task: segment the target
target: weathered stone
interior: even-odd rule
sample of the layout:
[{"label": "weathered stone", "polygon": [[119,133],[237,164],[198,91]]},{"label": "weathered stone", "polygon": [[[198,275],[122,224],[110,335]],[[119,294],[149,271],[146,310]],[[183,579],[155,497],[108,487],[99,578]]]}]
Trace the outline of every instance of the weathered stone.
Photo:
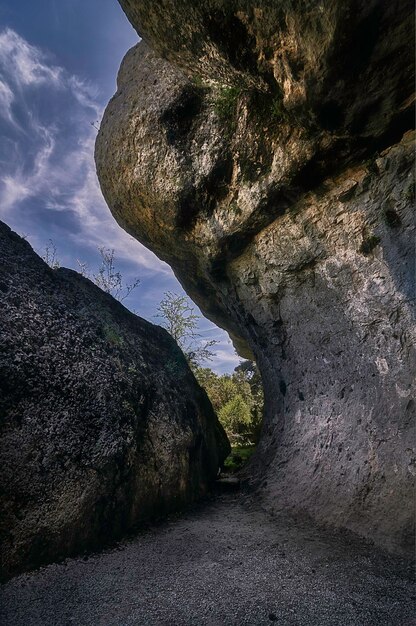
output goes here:
[{"label": "weathered stone", "polygon": [[[352,529],[394,550],[407,551],[413,539],[414,415],[414,328],[412,317],[414,290],[414,196],[412,124],[413,68],[411,6],[406,0],[391,3],[315,2],[259,3],[209,2],[199,6],[191,2],[141,2],[122,0],[122,5],[145,40],[128,53],[119,72],[118,91],[106,110],[97,142],[96,159],[102,189],[117,222],[172,266],[181,283],[207,316],[229,331],[242,355],[255,355],[264,380],[266,411],[261,443],[250,467],[250,479],[270,509],[284,507],[314,515],[317,520]],[[232,57],[230,23],[242,19],[250,36],[250,55],[241,54],[239,63]],[[207,34],[211,17],[217,27]]]},{"label": "weathered stone", "polygon": [[1,509],[0,544],[3,577],[87,549],[94,548],[132,528],[138,523],[179,508],[203,495],[215,479],[218,469],[229,450],[229,445],[204,391],[198,386],[180,350],[167,332],[130,313],[118,302],[75,272],[64,269],[52,270],[34,253],[29,244],[0,222],[0,434],[0,505]]},{"label": "weathered stone", "polygon": [[396,124],[399,110],[412,118],[411,102],[408,98],[414,67],[411,39],[413,27],[413,3],[408,0],[371,0],[367,2],[332,0],[210,0],[119,0],[129,19],[142,37],[158,55],[168,60],[192,77],[197,76],[212,83],[254,87],[281,97],[284,106],[303,119],[332,131],[374,136],[384,131],[390,123]]}]

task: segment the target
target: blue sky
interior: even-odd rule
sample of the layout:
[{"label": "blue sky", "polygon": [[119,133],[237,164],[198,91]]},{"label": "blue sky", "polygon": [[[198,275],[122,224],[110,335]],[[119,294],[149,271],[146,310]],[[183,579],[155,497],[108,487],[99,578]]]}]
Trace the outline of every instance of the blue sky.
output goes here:
[{"label": "blue sky", "polygon": [[[97,124],[108,101],[115,91],[115,79],[124,53],[139,40],[116,0],[1,0],[0,12],[0,219],[27,238],[35,249],[42,254],[50,239],[54,241],[61,265],[78,269],[77,260],[87,263],[93,272],[99,265],[99,246],[114,248],[118,268],[128,283],[140,278],[140,285],[124,304],[154,323],[157,306],[166,290],[183,293],[170,268],[121,229],[112,217],[102,197],[96,176],[93,155]],[[232,371],[239,361],[226,334],[204,319],[199,326],[203,338],[218,338],[217,358],[209,365],[218,372]]]}]

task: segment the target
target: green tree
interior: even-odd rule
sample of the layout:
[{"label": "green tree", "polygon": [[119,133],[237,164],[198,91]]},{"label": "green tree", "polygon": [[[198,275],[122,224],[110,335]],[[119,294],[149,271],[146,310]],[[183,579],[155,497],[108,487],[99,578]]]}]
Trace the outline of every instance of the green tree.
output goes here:
[{"label": "green tree", "polygon": [[253,439],[256,443],[259,438],[263,419],[264,403],[264,395],[262,381],[259,370],[255,362],[247,360],[241,363],[235,369],[235,374],[240,377],[242,377],[250,387],[252,400],[251,404],[252,424],[252,433]]},{"label": "green tree", "polygon": [[[249,367],[239,367],[231,374],[218,375],[209,368],[195,368],[194,373],[200,385],[204,387],[221,422],[231,440],[238,435],[240,440],[253,442],[257,441],[262,421],[263,409],[263,394],[260,376],[257,371],[254,363]],[[231,427],[231,413],[234,417],[235,428]],[[241,419],[236,415],[238,407],[242,412]],[[238,402],[234,399],[239,396]],[[241,404],[240,399],[245,405]],[[247,417],[248,410],[249,420]]]},{"label": "green tree", "polygon": [[220,383],[220,377],[211,369],[207,367],[197,367],[193,369],[195,377],[201,386],[205,389],[217,414],[219,410],[225,403],[223,399],[222,390]]},{"label": "green tree", "polygon": [[164,297],[158,307],[158,313],[155,317],[163,319],[162,325],[170,334],[175,340],[182,350],[193,369],[198,368],[205,360],[211,360],[215,355],[211,348],[218,343],[216,340],[201,340],[201,335],[197,332],[200,316],[196,314],[187,297],[171,292],[165,292]]},{"label": "green tree", "polygon": [[163,318],[163,325],[176,341],[184,353],[199,383],[205,390],[221,422],[230,438],[237,437],[248,442],[257,441],[262,421],[263,409],[263,392],[261,378],[255,363],[247,360],[241,363],[232,374],[217,375],[210,367],[201,367],[203,362],[211,359],[214,355],[211,349],[217,342],[213,340],[203,342],[200,335],[197,331],[199,317],[195,312],[188,299],[175,293],[167,292],[159,305],[157,317]]},{"label": "green tree", "polygon": [[240,394],[237,394],[223,406],[218,413],[219,419],[226,431],[232,436],[245,434],[249,428],[251,423],[251,412],[249,407],[244,399]]}]

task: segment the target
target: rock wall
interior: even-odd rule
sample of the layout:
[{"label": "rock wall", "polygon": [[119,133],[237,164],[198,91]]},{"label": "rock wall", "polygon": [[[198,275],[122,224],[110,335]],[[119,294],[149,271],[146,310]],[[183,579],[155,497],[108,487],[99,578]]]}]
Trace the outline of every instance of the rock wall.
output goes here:
[{"label": "rock wall", "polygon": [[0,552],[2,556],[2,578],[87,549],[96,548],[141,522],[179,508],[205,494],[229,450],[229,444],[205,393],[196,382],[181,351],[167,332],[130,313],[119,303],[77,273],[66,269],[52,270],[34,253],[29,244],[0,222],[0,468]]},{"label": "rock wall", "polygon": [[210,319],[229,331],[241,355],[256,358],[264,380],[266,409],[262,438],[247,478],[269,509],[287,508],[331,524],[349,528],[395,551],[408,552],[413,540],[414,416],[414,348],[415,242],[413,152],[413,7],[406,1],[361,3],[301,1],[273,2],[188,2],[120,0],[124,9],[144,40],[126,55],[118,76],[118,91],[107,108],[97,141],[96,162],[102,189],[114,216],[123,227],[171,265],[186,290]]}]

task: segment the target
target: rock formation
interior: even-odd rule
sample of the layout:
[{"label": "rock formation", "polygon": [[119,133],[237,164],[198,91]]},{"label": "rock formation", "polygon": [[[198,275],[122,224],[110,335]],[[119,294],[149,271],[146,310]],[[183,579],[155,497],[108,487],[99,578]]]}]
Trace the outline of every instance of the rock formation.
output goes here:
[{"label": "rock formation", "polygon": [[413,140],[413,4],[407,0],[359,2],[324,1],[212,0],[202,3],[191,0],[119,0],[129,18],[144,40],[125,56],[118,78],[118,90],[105,112],[96,147],[96,162],[103,192],[118,223],[171,265],[186,290],[208,317],[228,331],[241,355],[255,358],[263,376],[266,408],[262,438],[250,469],[249,482],[270,510],[282,508],[311,515],[320,522],[346,527],[395,551],[407,552],[413,539],[414,416],[415,334],[412,313],[415,290]]},{"label": "rock formation", "polygon": [[229,444],[205,393],[196,382],[181,351],[166,331],[130,313],[117,301],[77,273],[66,269],[52,270],[34,253],[29,244],[0,222],[0,468],[0,552],[2,556],[2,577],[87,549],[95,548],[141,522],[179,508],[203,495],[216,476],[218,468],[229,451]]}]

